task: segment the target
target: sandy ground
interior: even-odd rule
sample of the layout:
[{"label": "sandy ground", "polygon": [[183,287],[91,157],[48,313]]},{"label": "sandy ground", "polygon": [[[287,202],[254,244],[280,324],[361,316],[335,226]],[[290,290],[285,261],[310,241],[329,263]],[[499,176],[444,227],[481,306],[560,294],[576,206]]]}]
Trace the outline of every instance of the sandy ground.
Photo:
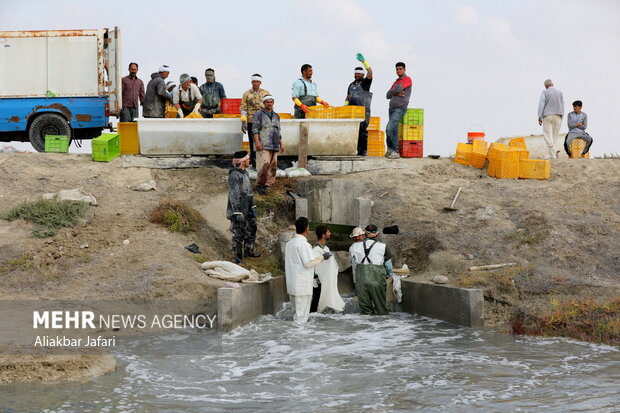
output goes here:
[{"label": "sandy ground", "polygon": [[[372,220],[381,227],[397,223],[401,229],[400,235],[384,237],[395,251],[397,265],[408,264],[416,277],[425,278],[438,274],[446,275],[454,285],[470,266],[514,261],[530,275],[530,296],[513,291],[485,291],[489,307],[487,322],[493,324],[504,322],[511,306],[524,302],[542,306],[549,297],[540,295],[541,291],[567,297],[618,295],[620,288],[620,160],[557,160],[552,165],[552,179],[545,181],[489,178],[484,170],[458,165],[447,159],[424,159],[392,161],[386,165],[401,167],[334,177],[313,177],[308,179],[343,179],[365,181],[366,196],[374,200]],[[0,220],[0,296],[4,299],[118,299],[131,297],[204,300],[216,309],[216,289],[225,283],[206,277],[185,246],[195,242],[209,259],[230,259],[228,222],[225,218],[227,170],[219,168],[169,169],[123,168],[120,158],[108,163],[93,162],[87,154],[1,153],[0,158],[0,211],[5,211],[24,202],[36,200],[45,193],[80,187],[97,197],[99,205],[92,208],[85,223],[76,227],[63,229],[53,238],[32,238],[30,223]],[[195,234],[181,235],[149,222],[150,212],[165,198],[186,202],[205,216],[208,225]],[[272,245],[276,238],[272,217],[260,217],[259,242]],[[6,382],[17,377],[3,358],[0,364],[0,377]],[[446,214],[441,208],[449,205],[459,186],[463,191],[457,203],[458,211]],[[156,180],[157,190],[145,192],[135,191],[128,186]],[[79,361],[70,361],[66,368],[83,371]],[[34,361],[22,362],[24,378]],[[41,374],[42,380],[59,378],[52,375]]]}]

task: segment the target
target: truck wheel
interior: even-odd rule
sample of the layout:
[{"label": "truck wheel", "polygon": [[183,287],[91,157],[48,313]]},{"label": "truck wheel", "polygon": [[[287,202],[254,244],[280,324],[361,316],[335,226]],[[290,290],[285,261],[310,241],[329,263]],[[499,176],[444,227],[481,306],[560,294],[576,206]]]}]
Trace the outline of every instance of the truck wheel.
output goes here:
[{"label": "truck wheel", "polygon": [[71,128],[68,122],[60,115],[49,113],[44,113],[36,118],[31,124],[29,130],[29,139],[32,145],[38,152],[45,152],[45,135],[66,135],[71,140]]}]

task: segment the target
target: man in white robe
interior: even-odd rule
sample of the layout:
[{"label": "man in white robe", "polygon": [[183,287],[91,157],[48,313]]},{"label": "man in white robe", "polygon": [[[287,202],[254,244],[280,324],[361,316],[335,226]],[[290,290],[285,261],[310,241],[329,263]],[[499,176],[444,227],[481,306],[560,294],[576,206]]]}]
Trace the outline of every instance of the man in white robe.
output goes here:
[{"label": "man in white robe", "polygon": [[294,312],[293,321],[300,324],[307,322],[309,314],[313,288],[314,268],[326,259],[331,258],[331,253],[325,253],[317,257],[313,253],[311,245],[307,241],[306,237],[309,231],[309,224],[308,219],[304,217],[300,217],[295,222],[296,234],[291,240],[287,242],[285,250],[285,268],[287,288],[292,308]]},{"label": "man in white robe", "polygon": [[[317,312],[326,312],[331,310],[335,312],[343,312],[345,304],[340,295],[338,289],[338,266],[334,257],[332,256],[315,267],[314,271],[319,277],[321,289]],[[317,244],[314,246],[313,251],[317,257],[330,252],[329,248],[326,244],[330,237],[331,233],[328,227],[324,226],[317,226],[316,230],[317,240]]]}]

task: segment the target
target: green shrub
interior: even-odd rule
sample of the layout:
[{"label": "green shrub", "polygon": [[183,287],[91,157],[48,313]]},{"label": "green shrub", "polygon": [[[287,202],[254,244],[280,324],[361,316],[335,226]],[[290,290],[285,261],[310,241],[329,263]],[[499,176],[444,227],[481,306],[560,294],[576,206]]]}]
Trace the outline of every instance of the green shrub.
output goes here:
[{"label": "green shrub", "polygon": [[186,204],[181,202],[167,199],[162,201],[158,207],[151,213],[151,222],[160,224],[168,228],[170,231],[182,233],[194,232],[207,222],[199,212]]},{"label": "green shrub", "polygon": [[22,219],[35,225],[33,229],[33,236],[41,238],[55,235],[60,228],[67,227],[72,227],[76,225],[90,207],[88,203],[80,201],[58,201],[42,199],[33,202],[23,204],[5,213],[0,214],[0,218],[8,220]]}]

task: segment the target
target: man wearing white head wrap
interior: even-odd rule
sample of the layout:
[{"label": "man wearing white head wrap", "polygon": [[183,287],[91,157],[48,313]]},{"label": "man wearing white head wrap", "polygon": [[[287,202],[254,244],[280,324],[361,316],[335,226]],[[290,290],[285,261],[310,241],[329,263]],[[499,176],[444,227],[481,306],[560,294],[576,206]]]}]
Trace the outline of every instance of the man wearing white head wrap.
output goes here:
[{"label": "man wearing white head wrap", "polygon": [[162,65],[159,69],[159,71],[151,75],[151,79],[147,85],[143,107],[143,116],[146,118],[163,118],[165,113],[166,102],[170,102],[172,105],[172,97],[167,91],[164,79],[166,79],[171,71],[170,67],[166,65]]},{"label": "man wearing white head wrap", "polygon": [[277,155],[279,150],[281,154],[284,150],[282,141],[279,115],[273,111],[274,99],[270,94],[262,98],[264,107],[255,114],[253,119],[252,130],[256,152],[256,159],[258,175],[257,180],[257,192],[262,195],[265,195],[271,186],[275,183],[277,167]]},{"label": "man wearing white head wrap", "polygon": [[372,82],[373,74],[371,66],[361,53],[357,53],[356,58],[363,64],[367,71],[366,77],[363,67],[356,67],[354,73],[354,80],[348,87],[345,105],[349,105],[363,106],[366,108],[365,113],[365,120],[360,125],[358,136],[357,155],[362,156],[366,156],[367,152],[367,146],[368,134],[367,130],[370,117],[370,108],[372,97],[370,90]]},{"label": "man wearing white head wrap", "polygon": [[545,90],[541,92],[538,110],[538,124],[543,126],[543,136],[548,148],[548,154],[547,159],[555,159],[559,151],[555,150],[558,144],[560,128],[564,111],[563,93],[555,88],[551,78],[544,81]]},{"label": "man wearing white head wrap", "polygon": [[265,96],[269,95],[268,91],[260,87],[262,83],[262,76],[256,73],[251,76],[251,82],[252,88],[244,92],[241,101],[240,108],[242,127],[242,132],[245,133],[247,132],[249,141],[251,162],[252,166],[256,169],[256,153],[254,147],[254,141],[252,131],[252,125],[254,114],[264,107],[262,100]]}]

